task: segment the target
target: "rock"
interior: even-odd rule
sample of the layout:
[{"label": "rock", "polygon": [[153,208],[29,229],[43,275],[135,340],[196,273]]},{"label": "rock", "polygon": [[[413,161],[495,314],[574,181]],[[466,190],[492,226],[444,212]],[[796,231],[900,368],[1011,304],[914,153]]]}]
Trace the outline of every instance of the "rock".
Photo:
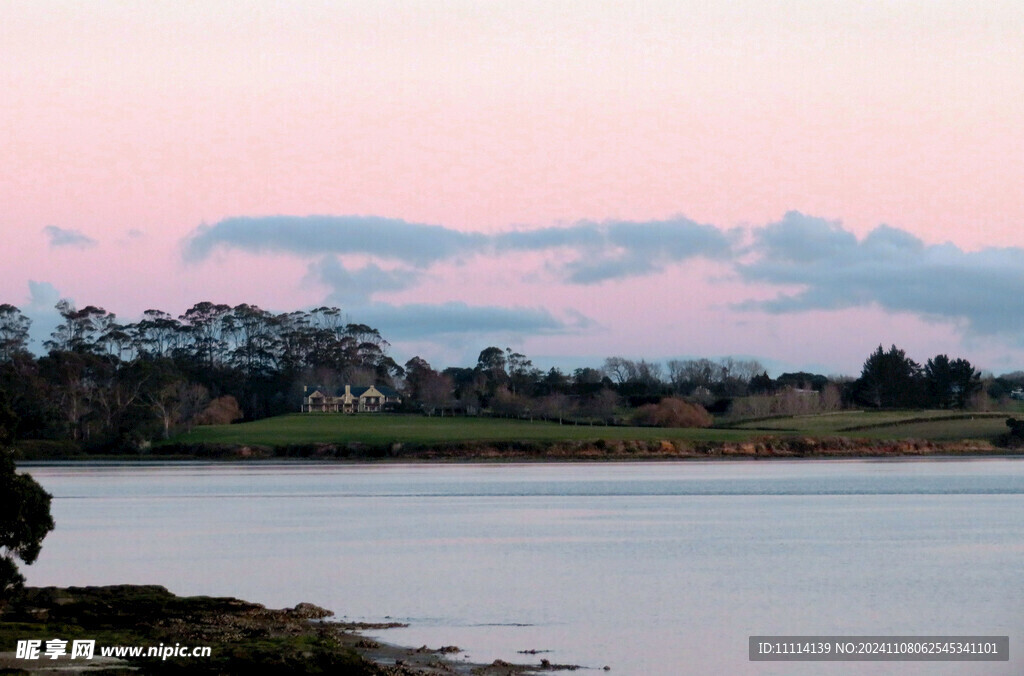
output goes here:
[{"label": "rock", "polygon": [[307,602],[303,602],[296,605],[294,608],[286,611],[296,617],[306,619],[320,619],[333,616],[335,614],[331,611]]}]

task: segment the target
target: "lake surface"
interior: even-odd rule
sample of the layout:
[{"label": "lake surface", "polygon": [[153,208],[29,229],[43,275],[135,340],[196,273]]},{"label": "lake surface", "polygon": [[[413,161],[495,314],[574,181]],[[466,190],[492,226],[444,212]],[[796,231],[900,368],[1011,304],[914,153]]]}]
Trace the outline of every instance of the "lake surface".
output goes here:
[{"label": "lake surface", "polygon": [[[23,570],[31,585],[160,584],[181,595],[231,595],[279,608],[308,600],[352,619],[404,621],[410,627],[375,634],[391,642],[416,646],[460,645],[472,660],[574,663],[629,675],[721,674],[968,674],[1009,676],[1024,673],[1024,462],[1011,459],[982,460],[701,462],[616,464],[358,465],[282,464],[38,465],[25,468],[53,494],[56,529],[46,538],[39,561]],[[749,663],[746,644],[750,635],[1010,635],[1010,662]]]}]

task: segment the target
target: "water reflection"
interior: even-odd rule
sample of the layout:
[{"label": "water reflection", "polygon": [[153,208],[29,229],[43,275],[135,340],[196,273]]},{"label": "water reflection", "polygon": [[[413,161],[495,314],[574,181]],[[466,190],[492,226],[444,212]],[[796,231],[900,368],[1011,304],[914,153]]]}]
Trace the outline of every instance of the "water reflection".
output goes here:
[{"label": "water reflection", "polygon": [[[520,650],[548,650],[547,659],[599,667],[607,664],[618,674],[814,674],[841,669],[843,674],[893,674],[893,664],[842,664],[748,663],[745,643],[751,634],[1009,634],[1015,646],[1024,620],[1024,590],[1019,573],[1024,537],[1024,463],[1004,459],[966,462],[733,462],[628,464],[458,465],[203,465],[32,467],[31,472],[53,495],[57,529],[47,538],[39,562],[26,570],[30,584],[159,583],[180,594],[233,595],[278,607],[308,600],[360,619],[401,618],[413,625],[384,635],[399,643],[464,646],[478,659],[529,660]],[[899,663],[899,674],[1020,674],[1019,663]]]}]

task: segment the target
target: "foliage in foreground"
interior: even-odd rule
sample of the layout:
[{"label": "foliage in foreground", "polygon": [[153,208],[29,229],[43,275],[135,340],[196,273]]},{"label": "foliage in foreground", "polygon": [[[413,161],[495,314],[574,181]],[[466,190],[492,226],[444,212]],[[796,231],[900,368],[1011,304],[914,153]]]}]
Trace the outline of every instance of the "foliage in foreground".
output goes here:
[{"label": "foliage in foreground", "polygon": [[43,539],[54,526],[50,511],[51,496],[31,477],[17,472],[11,453],[6,446],[12,440],[9,432],[13,427],[13,415],[0,398],[0,603],[24,584],[24,577],[19,573],[15,558],[29,565],[37,559]]}]

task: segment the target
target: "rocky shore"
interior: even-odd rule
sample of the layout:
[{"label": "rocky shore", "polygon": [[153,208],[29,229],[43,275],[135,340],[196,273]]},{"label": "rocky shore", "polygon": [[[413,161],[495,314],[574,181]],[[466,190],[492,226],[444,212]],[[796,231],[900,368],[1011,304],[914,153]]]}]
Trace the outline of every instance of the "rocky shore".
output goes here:
[{"label": "rocky shore", "polygon": [[[361,631],[395,626],[331,621],[332,612],[304,602],[293,608],[277,610],[233,598],[180,597],[159,586],[120,585],[103,587],[27,588],[0,607],[0,674],[90,674],[108,676],[133,674],[172,675],[176,674],[227,675],[259,673],[290,674],[336,674],[344,676],[391,676],[424,675],[505,676],[576,670],[578,666],[553,664],[544,659],[538,664],[512,664],[497,660],[490,664],[474,664],[457,658],[461,650],[455,646],[408,648],[390,645],[362,636]],[[89,660],[64,655],[55,660],[43,655],[35,659],[18,658],[16,651],[18,640],[41,640],[44,652],[48,641],[56,638],[67,642],[68,653],[74,640],[95,640],[95,656]],[[210,657],[101,657],[101,648],[117,646],[183,646],[188,649],[210,645]]]}]

